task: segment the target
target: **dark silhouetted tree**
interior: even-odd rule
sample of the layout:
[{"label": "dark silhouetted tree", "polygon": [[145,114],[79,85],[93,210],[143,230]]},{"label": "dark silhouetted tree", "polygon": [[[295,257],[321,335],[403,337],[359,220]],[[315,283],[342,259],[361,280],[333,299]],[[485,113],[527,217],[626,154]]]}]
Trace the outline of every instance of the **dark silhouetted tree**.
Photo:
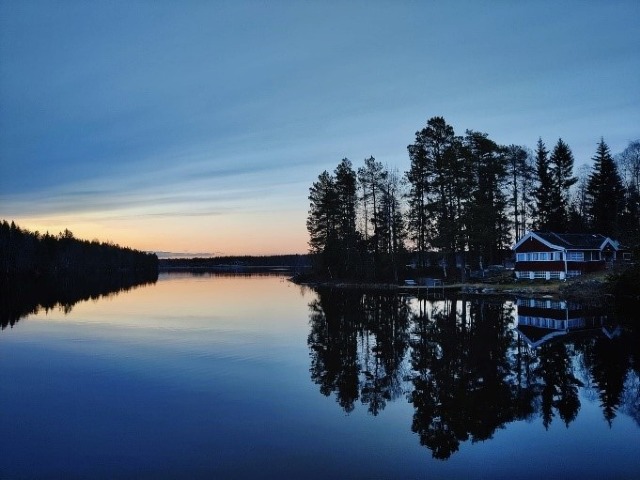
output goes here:
[{"label": "dark silhouetted tree", "polygon": [[507,164],[508,171],[510,198],[510,205],[512,209],[512,223],[516,243],[527,231],[529,212],[527,211],[531,189],[531,179],[533,176],[533,172],[530,162],[530,155],[526,148],[516,145],[511,145],[506,148],[504,152]]},{"label": "dark silhouetted tree", "polygon": [[634,141],[629,143],[626,149],[616,157],[619,165],[620,165],[626,194],[623,215],[623,219],[621,231],[621,240],[632,247],[640,247],[640,141]]},{"label": "dark silhouetted tree", "polygon": [[605,142],[602,138],[598,145],[596,154],[593,158],[594,163],[587,187],[588,210],[591,229],[595,232],[608,236],[617,236],[619,229],[619,223],[624,203],[624,188],[615,163]]},{"label": "dark silhouetted tree", "polygon": [[381,162],[376,161],[374,156],[365,159],[363,167],[359,168],[357,176],[362,193],[361,197],[363,204],[363,234],[365,241],[370,242],[374,255],[374,259],[377,254],[379,245],[379,241],[377,229],[378,225],[378,215],[380,211],[379,206],[382,184],[387,174]]},{"label": "dark silhouetted tree", "polygon": [[468,130],[465,137],[464,142],[474,172],[474,183],[471,189],[472,196],[467,215],[467,227],[469,247],[471,251],[477,255],[479,263],[485,265],[496,263],[502,261],[502,253],[510,246],[510,227],[507,215],[507,199],[504,191],[507,179],[507,160],[503,149],[490,139],[487,134]]},{"label": "dark silhouetted tree", "polygon": [[340,210],[334,177],[325,171],[319,175],[318,179],[310,188],[309,198],[310,208],[307,220],[307,228],[310,238],[309,242],[310,252],[314,257],[317,269],[333,276],[331,269],[338,265],[339,257],[339,250],[337,234],[340,217]]},{"label": "dark silhouetted tree", "polygon": [[341,276],[349,277],[357,275],[360,261],[357,249],[359,238],[356,226],[357,186],[357,181],[356,174],[350,161],[345,157],[339,164],[335,170],[334,174],[337,206],[338,210],[338,221],[336,226],[337,230],[336,235],[340,247],[343,264]]},{"label": "dark silhouetted tree", "polygon": [[406,176],[410,184],[408,212],[408,223],[409,237],[414,243],[416,251],[420,254],[430,247],[439,250],[443,256],[443,265],[447,265],[450,255],[463,248],[465,243],[464,226],[464,211],[470,192],[471,173],[467,158],[463,155],[460,138],[455,136],[454,129],[441,117],[433,117],[427,122],[427,126],[417,133],[415,142],[407,147],[412,165]]},{"label": "dark silhouetted tree", "polygon": [[567,231],[569,220],[570,188],[579,180],[573,174],[574,159],[570,147],[560,138],[552,151],[550,158],[550,168],[553,180],[552,182],[553,188],[551,197],[552,201],[549,222],[549,228],[553,231],[563,233]]},{"label": "dark silhouetted tree", "polygon": [[537,185],[534,190],[535,208],[535,228],[539,230],[550,230],[553,210],[553,200],[554,184],[548,152],[544,143],[540,137],[537,143],[535,154],[535,166],[537,178]]}]

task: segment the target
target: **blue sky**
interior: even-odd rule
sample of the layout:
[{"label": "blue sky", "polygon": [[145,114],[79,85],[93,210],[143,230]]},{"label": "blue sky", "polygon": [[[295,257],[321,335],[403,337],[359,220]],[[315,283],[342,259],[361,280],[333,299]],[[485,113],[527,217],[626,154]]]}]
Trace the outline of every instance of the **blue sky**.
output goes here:
[{"label": "blue sky", "polygon": [[440,2],[146,1],[108,2],[0,0],[0,216],[33,230],[56,232],[68,228],[81,238],[108,240],[146,250],[262,254],[306,251],[307,188],[324,168],[331,170],[346,156],[357,166],[369,155],[404,172],[409,164],[406,147],[431,116],[441,115],[462,135],[467,128],[485,132],[498,143],[534,146],[540,136],[550,149],[560,136],[572,147],[577,164],[589,163],[601,136],[615,154],[640,137],[640,1]]}]

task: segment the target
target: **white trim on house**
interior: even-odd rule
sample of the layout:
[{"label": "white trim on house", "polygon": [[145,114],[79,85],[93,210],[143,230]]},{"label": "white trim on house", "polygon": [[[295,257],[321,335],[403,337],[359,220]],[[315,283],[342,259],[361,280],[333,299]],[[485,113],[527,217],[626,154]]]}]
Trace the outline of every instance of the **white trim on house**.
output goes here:
[{"label": "white trim on house", "polygon": [[608,242],[616,252],[618,251],[620,246],[619,242],[617,242],[608,237],[607,236],[599,248],[601,252],[605,247]]},{"label": "white trim on house", "polygon": [[535,232],[530,231],[517,242],[511,249],[515,251],[519,247],[527,240],[530,238],[534,238],[551,249],[563,251],[565,250],[564,248],[549,242],[535,234]]}]

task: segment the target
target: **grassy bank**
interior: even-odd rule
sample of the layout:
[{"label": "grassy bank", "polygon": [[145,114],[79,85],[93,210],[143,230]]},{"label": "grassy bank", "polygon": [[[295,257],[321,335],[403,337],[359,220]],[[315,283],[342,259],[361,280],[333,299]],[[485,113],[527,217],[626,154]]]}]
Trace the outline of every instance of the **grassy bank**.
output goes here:
[{"label": "grassy bank", "polygon": [[294,278],[293,282],[312,286],[330,288],[343,288],[377,290],[393,290],[420,293],[460,293],[481,295],[547,296],[576,301],[604,301],[613,297],[621,297],[640,298],[640,267],[633,267],[618,271],[606,271],[587,274],[564,281],[556,280],[515,281],[509,273],[479,282],[452,283],[439,287],[409,286],[398,284],[357,282],[321,279],[312,275],[305,275]]}]

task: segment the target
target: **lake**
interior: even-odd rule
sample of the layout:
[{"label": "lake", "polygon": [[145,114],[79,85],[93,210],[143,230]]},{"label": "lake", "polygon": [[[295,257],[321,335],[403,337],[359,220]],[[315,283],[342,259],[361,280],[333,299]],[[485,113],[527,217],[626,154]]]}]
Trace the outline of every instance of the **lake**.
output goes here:
[{"label": "lake", "polygon": [[347,290],[319,291],[295,285],[276,275],[225,275],[161,274],[156,282],[54,308],[31,308],[32,314],[4,323],[0,336],[0,478],[510,478],[640,478],[640,343],[637,325],[625,325],[607,310],[546,300],[420,299],[415,296]]}]

